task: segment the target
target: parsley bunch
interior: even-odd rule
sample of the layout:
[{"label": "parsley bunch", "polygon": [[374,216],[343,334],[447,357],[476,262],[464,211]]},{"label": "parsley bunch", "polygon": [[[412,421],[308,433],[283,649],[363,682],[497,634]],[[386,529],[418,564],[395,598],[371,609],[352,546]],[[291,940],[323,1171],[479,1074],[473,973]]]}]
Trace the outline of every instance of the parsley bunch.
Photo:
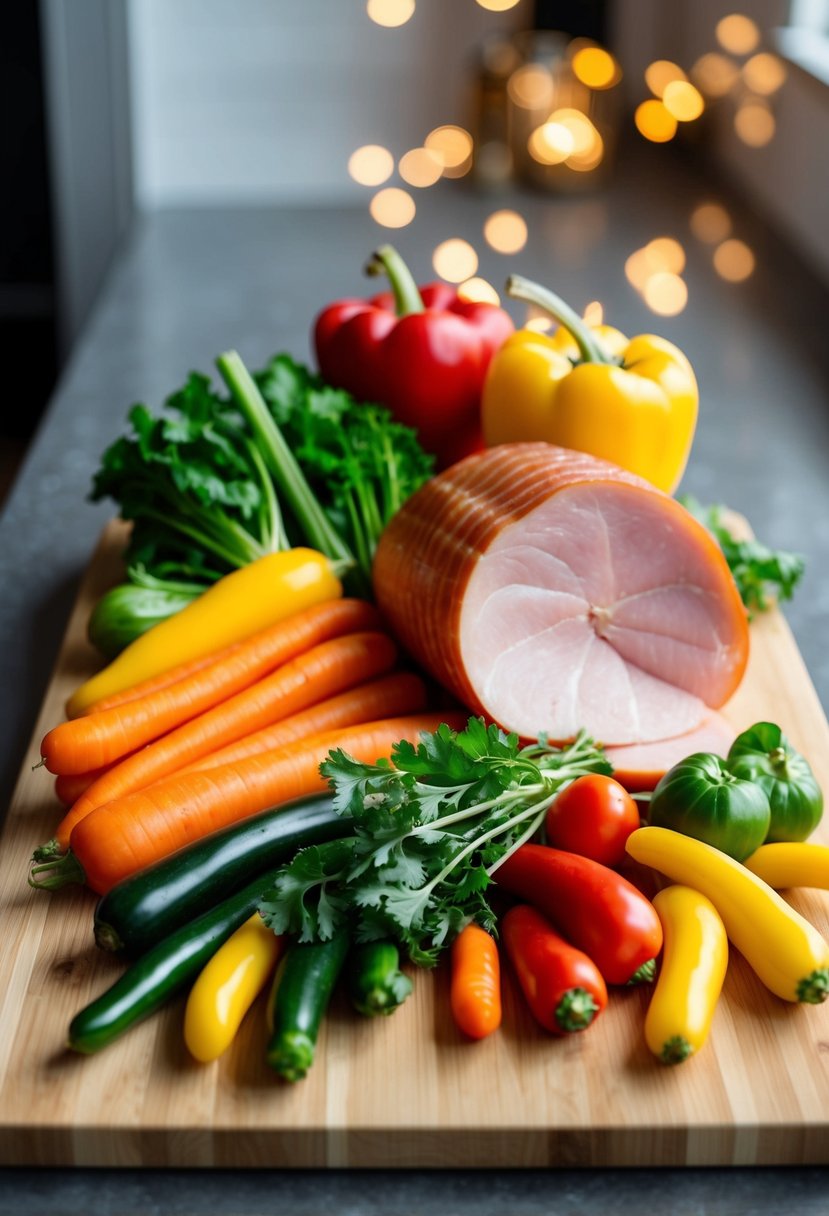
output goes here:
[{"label": "parsley bunch", "polygon": [[363,764],[341,750],[331,751],[321,767],[334,793],[336,810],[353,821],[352,836],[300,850],[279,872],[259,911],[276,934],[291,933],[304,942],[328,940],[346,924],[358,942],[393,937],[416,964],[429,966],[470,920],[493,932],[496,919],[485,895],[495,869],[508,855],[536,834],[552,801],[563,786],[587,772],[611,773],[612,769],[602,752],[583,732],[569,747],[557,748],[541,737],[538,742],[521,748],[516,737],[473,717],[460,733],[443,724],[432,734],[423,733],[417,747],[404,740],[394,746],[391,761]]},{"label": "parsley bunch", "polygon": [[800,554],[783,550],[773,550],[761,542],[751,538],[739,539],[727,525],[724,518],[728,509],[722,505],[703,506],[693,496],[687,495],[679,500],[712,534],[722,550],[744,604],[750,615],[754,612],[767,610],[775,600],[786,600],[791,598],[804,573],[806,560]]}]

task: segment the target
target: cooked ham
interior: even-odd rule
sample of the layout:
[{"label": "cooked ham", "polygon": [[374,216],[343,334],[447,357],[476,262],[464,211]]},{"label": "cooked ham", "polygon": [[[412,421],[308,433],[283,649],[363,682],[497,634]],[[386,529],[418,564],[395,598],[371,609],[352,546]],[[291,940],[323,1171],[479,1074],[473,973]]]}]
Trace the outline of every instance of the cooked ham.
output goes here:
[{"label": "cooked ham", "polygon": [[405,648],[468,708],[529,739],[543,732],[556,741],[570,739],[582,728],[607,745],[651,742],[695,730],[711,708],[722,706],[741,681],[749,652],[746,613],[718,545],[681,505],[640,478],[602,460],[544,443],[515,443],[472,455],[429,481],[397,513],[381,538],[373,570],[377,601]]},{"label": "cooked ham", "polygon": [[667,771],[686,757],[697,752],[710,752],[725,757],[738,732],[723,716],[715,711],[710,711],[699,726],[688,734],[654,742],[607,748],[606,754],[613,767],[613,777],[631,792],[652,791]]}]

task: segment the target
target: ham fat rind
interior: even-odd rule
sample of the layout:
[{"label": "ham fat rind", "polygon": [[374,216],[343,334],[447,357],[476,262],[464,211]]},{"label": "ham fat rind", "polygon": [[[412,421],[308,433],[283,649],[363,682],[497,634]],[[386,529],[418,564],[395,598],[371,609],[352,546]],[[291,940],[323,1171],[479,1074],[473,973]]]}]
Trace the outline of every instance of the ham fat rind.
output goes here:
[{"label": "ham fat rind", "polygon": [[493,448],[465,459],[426,483],[393,518],[378,546],[373,574],[377,601],[398,637],[414,658],[466,706],[525,738],[570,739],[582,728],[607,745],[656,741],[696,729],[709,710],[723,705],[742,679],[749,651],[746,613],[719,546],[681,505],[645,481],[605,461],[543,443],[516,443]]}]

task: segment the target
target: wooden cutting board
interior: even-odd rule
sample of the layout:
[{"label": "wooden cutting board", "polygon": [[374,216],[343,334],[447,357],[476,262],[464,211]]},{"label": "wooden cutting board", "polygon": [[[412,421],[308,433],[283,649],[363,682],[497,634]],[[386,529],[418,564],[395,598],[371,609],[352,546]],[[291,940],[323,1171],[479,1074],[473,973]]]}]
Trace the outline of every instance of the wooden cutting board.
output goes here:
[{"label": "wooden cutting board", "polygon": [[[323,1029],[316,1065],[305,1080],[292,1086],[277,1079],[264,1062],[265,1031],[262,1001],[250,1013],[228,1055],[207,1067],[192,1062],[182,1044],[180,1000],[94,1057],[75,1056],[63,1048],[70,1017],[112,982],[122,965],[95,948],[90,931],[94,899],[86,890],[34,891],[25,882],[32,848],[49,836],[60,812],[46,770],[33,770],[43,732],[62,719],[64,698],[96,664],[83,635],[90,606],[116,577],[122,533],[115,525],[106,532],[81,589],[5,825],[0,852],[0,1026],[0,1164],[109,1166],[449,1167],[812,1164],[829,1162],[829,1005],[797,1008],[770,995],[734,952],[708,1044],[700,1055],[675,1068],[663,1068],[646,1051],[641,1028],[649,992],[643,988],[612,991],[609,1008],[588,1032],[557,1040],[538,1029],[522,1006],[509,973],[504,978],[504,1025],[494,1037],[476,1044],[463,1041],[450,1020],[446,969],[415,974],[415,994],[391,1019],[364,1021],[338,996]],[[810,760],[823,787],[829,791],[829,727],[786,623],[776,610],[752,623],[752,655],[746,679],[725,713],[738,730],[764,718],[778,722]],[[797,892],[791,901],[829,935],[829,892]]]}]

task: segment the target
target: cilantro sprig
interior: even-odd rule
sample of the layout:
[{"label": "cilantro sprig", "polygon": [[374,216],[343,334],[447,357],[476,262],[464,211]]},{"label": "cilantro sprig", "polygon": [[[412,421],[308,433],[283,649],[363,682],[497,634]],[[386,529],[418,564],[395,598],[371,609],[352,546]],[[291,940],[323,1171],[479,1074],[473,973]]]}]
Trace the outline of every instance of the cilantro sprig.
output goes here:
[{"label": "cilantro sprig", "polygon": [[536,834],[552,801],[564,785],[587,772],[612,772],[601,750],[582,732],[571,745],[559,748],[542,738],[521,748],[517,737],[473,717],[459,733],[443,723],[433,734],[423,733],[417,746],[403,740],[394,746],[391,761],[363,764],[340,749],[330,752],[320,769],[332,788],[336,810],[353,822],[352,834],[342,839],[305,848],[280,870],[259,911],[274,932],[297,935],[300,941],[327,940],[347,924],[358,942],[391,937],[405,949],[413,962],[430,967],[457,933],[471,920],[494,932],[496,919],[486,896],[495,868],[513,851]]}]

